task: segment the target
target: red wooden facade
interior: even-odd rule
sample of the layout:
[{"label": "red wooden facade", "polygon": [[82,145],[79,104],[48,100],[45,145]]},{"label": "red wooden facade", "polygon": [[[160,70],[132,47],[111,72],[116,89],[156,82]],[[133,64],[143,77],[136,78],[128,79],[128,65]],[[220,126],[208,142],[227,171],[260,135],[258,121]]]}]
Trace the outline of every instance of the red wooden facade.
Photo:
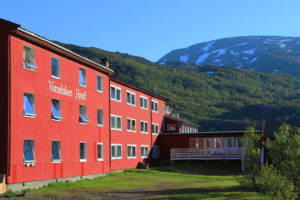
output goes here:
[{"label": "red wooden facade", "polygon": [[[151,153],[152,146],[158,145],[157,141],[158,133],[152,133],[152,123],[157,128],[156,132],[160,132],[162,126],[166,99],[111,77],[115,73],[106,66],[92,62],[73,53],[21,28],[16,24],[0,19],[0,65],[2,69],[0,80],[3,94],[1,100],[1,123],[2,131],[0,135],[0,174],[6,174],[8,184],[32,181],[106,173],[112,170],[131,168],[136,167],[139,162],[152,158]],[[34,50],[34,60],[36,68],[28,69],[24,66],[24,46]],[[24,114],[24,99],[27,94],[33,97],[35,115],[29,116]],[[34,161],[28,163],[24,162],[25,141],[32,141],[34,153]],[[59,61],[59,77],[51,77],[51,63],[52,57]],[[62,118],[58,120],[53,119],[53,100],[58,101]],[[59,162],[53,162],[53,142],[59,142],[60,158]],[[120,130],[112,129],[111,119],[113,116],[121,116],[121,126]],[[117,101],[111,98],[111,86],[120,89],[121,98]],[[121,145],[121,156],[112,157],[112,149],[113,145]],[[80,69],[85,71],[85,83],[84,87],[79,83]],[[85,107],[85,115],[89,120],[83,123],[79,121],[81,114],[82,107]],[[127,92],[134,95],[134,104],[127,104]],[[97,90],[97,76],[102,77],[102,91]],[[129,157],[127,147],[128,145],[135,146],[135,153]],[[98,117],[98,109],[103,112],[103,122],[99,126]],[[84,159],[81,159],[80,142],[85,144]],[[141,95],[147,102],[147,108],[141,108],[140,101]],[[103,157],[99,160],[98,149],[99,142],[103,148]],[[131,132],[127,127],[127,119],[134,120]],[[149,156],[141,155],[144,150],[147,146]],[[156,111],[152,111],[151,106],[152,100],[156,105]],[[142,122],[144,131],[141,131]],[[147,123],[147,131],[145,127]]]}]

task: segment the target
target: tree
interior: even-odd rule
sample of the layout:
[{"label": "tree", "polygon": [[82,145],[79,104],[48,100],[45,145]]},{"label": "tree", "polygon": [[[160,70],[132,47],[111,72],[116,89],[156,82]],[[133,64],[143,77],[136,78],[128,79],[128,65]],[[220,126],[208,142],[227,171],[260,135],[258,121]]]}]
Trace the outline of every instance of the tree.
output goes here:
[{"label": "tree", "polygon": [[244,159],[245,167],[245,173],[242,182],[244,185],[253,187],[257,189],[258,187],[257,180],[260,174],[261,168],[260,158],[261,154],[261,144],[262,144],[260,135],[256,133],[254,127],[248,127],[246,130],[244,139],[245,155],[245,161]]}]

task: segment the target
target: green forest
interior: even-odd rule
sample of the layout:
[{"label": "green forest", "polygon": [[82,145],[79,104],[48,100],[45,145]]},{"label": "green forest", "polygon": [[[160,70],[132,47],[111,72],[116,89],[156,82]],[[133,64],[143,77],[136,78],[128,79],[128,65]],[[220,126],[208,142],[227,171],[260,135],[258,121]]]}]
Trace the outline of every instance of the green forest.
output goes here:
[{"label": "green forest", "polygon": [[264,122],[275,129],[283,122],[298,125],[300,121],[300,79],[289,75],[281,74],[256,72],[251,70],[228,67],[219,67],[211,66],[195,67],[191,65],[184,65],[180,67],[160,65],[149,61],[143,58],[115,52],[110,52],[95,48],[81,47],[75,45],[59,44],[75,52],[96,62],[101,63],[101,59],[106,58],[110,60],[110,66],[116,73],[118,78],[159,95],[169,98],[171,103],[175,104],[174,112],[180,114],[180,118],[185,119],[198,124],[202,126],[204,131],[233,130],[241,130],[250,125],[254,126],[258,129],[261,129]]}]

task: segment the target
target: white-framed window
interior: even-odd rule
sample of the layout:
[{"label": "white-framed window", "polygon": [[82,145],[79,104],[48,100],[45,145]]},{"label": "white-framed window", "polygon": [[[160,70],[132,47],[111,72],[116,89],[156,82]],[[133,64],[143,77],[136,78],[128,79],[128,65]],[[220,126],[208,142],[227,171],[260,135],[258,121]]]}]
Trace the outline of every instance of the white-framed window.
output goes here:
[{"label": "white-framed window", "polygon": [[148,156],[148,152],[149,154],[148,149],[148,145],[141,145],[141,158],[147,158]]},{"label": "white-framed window", "polygon": [[61,162],[61,152],[60,141],[52,141],[52,152],[51,150],[52,154],[52,162]]},{"label": "white-framed window", "polygon": [[122,159],[122,145],[120,144],[111,144],[111,159]]},{"label": "white-framed window", "polygon": [[24,160],[25,163],[31,163],[35,162],[35,153],[34,140],[24,140],[23,152]]},{"label": "white-framed window", "polygon": [[82,68],[79,68],[79,85],[83,87],[86,87],[86,70]]},{"label": "white-framed window", "polygon": [[126,91],[126,101],[128,105],[130,105],[135,106],[136,104],[136,97],[135,99],[136,95],[136,94],[132,92],[128,91]]},{"label": "white-framed window", "polygon": [[140,108],[145,109],[147,110],[148,108],[148,98],[143,96],[140,96]]},{"label": "white-framed window", "polygon": [[158,112],[158,102],[154,100],[151,100],[151,110],[154,112]]},{"label": "white-framed window", "polygon": [[159,125],[154,123],[152,123],[152,128],[151,126],[152,130],[152,134],[154,135],[157,135],[159,132]]},{"label": "white-framed window", "polygon": [[129,145],[131,144],[127,145],[127,158],[136,158],[136,145]]},{"label": "white-framed window", "polygon": [[58,58],[52,57],[51,58],[51,76],[55,78],[60,79],[60,60]]},{"label": "white-framed window", "polygon": [[60,101],[56,99],[52,99],[51,112],[52,110],[51,117],[51,118],[57,120],[61,120],[62,118],[62,116],[60,106]]},{"label": "white-framed window", "polygon": [[86,106],[82,105],[79,105],[79,122],[83,124],[87,123],[89,120],[87,116],[87,113]]},{"label": "white-framed window", "polygon": [[154,145],[153,147],[152,145],[152,158],[159,158],[160,156],[159,150],[159,146]]},{"label": "white-framed window", "polygon": [[111,100],[112,100],[116,101],[121,102],[121,88],[117,87],[113,85],[111,85],[110,88],[110,94]]},{"label": "white-framed window", "polygon": [[99,161],[103,161],[104,160],[103,153],[103,143],[97,143],[97,160]]},{"label": "white-framed window", "polygon": [[86,142],[80,142],[80,161],[87,161],[87,146]]},{"label": "white-framed window", "polygon": [[103,110],[101,109],[97,109],[97,123],[99,126],[103,126],[104,122],[103,124]]},{"label": "white-framed window", "polygon": [[134,119],[127,118],[127,131],[130,132],[136,132],[136,120]]},{"label": "white-framed window", "polygon": [[111,130],[122,130],[122,122],[121,124],[122,119],[121,116],[113,115],[112,114],[110,118],[111,122]]},{"label": "white-framed window", "polygon": [[147,135],[148,131],[148,122],[144,121],[140,121],[140,132],[142,133],[146,133]]},{"label": "white-framed window", "polygon": [[98,92],[102,92],[103,90],[103,79],[101,75],[97,75],[97,90]]},{"label": "white-framed window", "polygon": [[23,104],[23,111],[25,116],[28,116],[33,117],[37,114],[35,112],[34,99],[34,95],[29,93],[24,93]]},{"label": "white-framed window", "polygon": [[38,68],[37,67],[35,61],[34,50],[33,48],[28,46],[24,46],[23,49],[23,68],[28,70],[33,71]]}]

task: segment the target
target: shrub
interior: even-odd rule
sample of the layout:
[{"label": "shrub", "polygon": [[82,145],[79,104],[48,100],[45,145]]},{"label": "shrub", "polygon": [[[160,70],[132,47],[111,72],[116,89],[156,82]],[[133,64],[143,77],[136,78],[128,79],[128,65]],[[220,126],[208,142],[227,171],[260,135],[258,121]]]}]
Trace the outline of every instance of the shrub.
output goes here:
[{"label": "shrub", "polygon": [[295,191],[295,186],[294,188],[293,182],[289,181],[286,177],[281,175],[272,165],[268,165],[270,166],[263,167],[261,171],[261,174],[257,180],[258,186],[260,191],[270,196],[274,200],[293,200],[297,198],[297,195]]}]

